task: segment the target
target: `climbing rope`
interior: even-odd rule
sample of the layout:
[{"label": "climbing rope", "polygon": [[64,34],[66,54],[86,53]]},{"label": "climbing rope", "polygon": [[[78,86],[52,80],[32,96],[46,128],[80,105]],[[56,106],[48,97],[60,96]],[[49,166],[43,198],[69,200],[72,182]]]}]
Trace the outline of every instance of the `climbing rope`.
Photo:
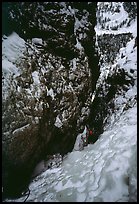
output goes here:
[{"label": "climbing rope", "polygon": [[27,195],[27,196],[23,202],[27,202],[26,201],[28,198],[30,194],[30,190],[31,189],[27,188],[27,191],[24,192],[23,195]]}]

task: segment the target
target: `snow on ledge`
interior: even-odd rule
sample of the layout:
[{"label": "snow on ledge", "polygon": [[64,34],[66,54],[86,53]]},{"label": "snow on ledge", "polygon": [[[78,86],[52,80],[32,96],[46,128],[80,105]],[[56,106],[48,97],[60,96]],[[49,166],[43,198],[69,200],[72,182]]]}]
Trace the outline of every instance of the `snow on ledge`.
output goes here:
[{"label": "snow on ledge", "polygon": [[62,121],[60,119],[58,115],[56,118],[55,124],[54,125],[59,128],[61,128],[63,125]]},{"label": "snow on ledge", "polygon": [[42,45],[43,43],[42,39],[40,38],[32,38],[32,42],[33,44]]},{"label": "snow on ledge", "polygon": [[7,37],[5,36],[3,36],[2,49],[2,71],[6,73],[8,73],[10,72],[15,74],[16,76],[20,74],[19,71],[19,70],[15,64],[17,60],[19,63],[19,59],[24,56],[24,51],[26,50],[25,43],[25,42],[17,33],[13,32],[12,34]]},{"label": "snow on ledge", "polygon": [[49,88],[51,89],[47,91],[47,96],[51,96],[52,98],[53,101],[55,96],[54,93],[54,92],[52,88]]}]

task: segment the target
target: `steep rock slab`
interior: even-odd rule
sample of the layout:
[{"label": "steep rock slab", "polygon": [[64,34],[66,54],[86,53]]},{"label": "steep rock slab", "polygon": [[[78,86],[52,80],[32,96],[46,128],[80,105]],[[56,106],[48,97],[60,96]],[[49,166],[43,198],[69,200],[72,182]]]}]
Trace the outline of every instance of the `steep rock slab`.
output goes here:
[{"label": "steep rock slab", "polygon": [[[8,34],[12,31],[16,31],[18,34],[14,33],[8,37],[3,36],[3,129],[3,186],[5,196],[18,196],[23,190],[29,181],[30,173],[35,165],[38,161],[47,157],[47,154],[51,154],[59,152],[64,154],[72,150],[76,137],[77,133],[83,129],[83,126],[89,114],[89,109],[91,101],[91,93],[93,90],[92,79],[94,84],[97,78],[91,74],[97,69],[96,64],[93,68],[94,41],[92,38],[94,34],[93,29],[95,22],[95,5],[86,3],[81,6],[81,4],[71,3],[26,3],[22,3],[8,4],[8,20],[11,26]],[[16,186],[14,180],[19,180]],[[31,14],[34,10],[34,15]]]}]

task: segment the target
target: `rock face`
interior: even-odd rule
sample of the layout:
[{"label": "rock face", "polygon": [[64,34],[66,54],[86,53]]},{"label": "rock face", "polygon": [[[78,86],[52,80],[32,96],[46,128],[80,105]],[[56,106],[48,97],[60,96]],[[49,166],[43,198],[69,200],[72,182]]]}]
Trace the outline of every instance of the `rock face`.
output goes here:
[{"label": "rock face", "polygon": [[[64,154],[72,150],[74,145],[77,134],[82,132],[86,123],[93,127],[95,135],[97,140],[99,136],[107,126],[112,124],[112,116],[115,112],[114,121],[119,119],[120,114],[129,108],[134,106],[136,102],[136,95],[130,92],[136,93],[136,82],[137,76],[136,63],[132,68],[130,62],[132,58],[136,61],[134,53],[137,47],[137,39],[130,30],[136,16],[136,2],[98,2],[97,9],[97,25],[96,30],[100,31],[97,36],[98,50],[100,57],[99,64],[102,70],[99,70],[98,61],[95,51],[95,35],[94,28],[96,16],[95,8],[96,4],[87,2],[82,3],[66,2],[68,3],[43,2],[23,3],[3,3],[3,42],[2,46],[3,56],[3,68],[2,72],[3,80],[2,95],[3,99],[2,108],[2,162],[2,173],[3,197],[18,197],[27,187],[36,164],[47,159],[47,155],[58,153]],[[133,201],[136,193],[136,189],[132,189],[132,184],[129,188],[131,195],[130,200]],[[120,12],[124,13],[123,18],[118,18],[117,23],[113,19],[113,14],[121,16]],[[135,174],[131,179],[133,183]],[[9,37],[5,36],[13,33]]]},{"label": "rock face", "polygon": [[[106,3],[98,3],[96,15],[97,19],[96,33],[98,52],[100,56],[99,64],[101,74],[100,74],[96,85],[96,89],[94,93],[95,97],[91,105],[90,110],[90,115],[88,121],[89,125],[94,128],[95,132],[96,141],[102,132],[103,133],[105,127],[114,120],[118,120],[118,117],[126,110],[132,107],[136,104],[136,95],[130,93],[130,89],[132,89],[133,93],[136,93],[137,74],[136,63],[136,56],[134,53],[137,48],[136,39],[136,30],[133,30],[133,27],[137,13],[137,6],[135,2],[129,4],[125,2],[118,3],[112,2]],[[135,67],[131,67],[130,62],[135,61]],[[111,116],[114,113],[116,117],[112,120]],[[123,10],[123,18],[118,18],[121,14]],[[119,101],[122,101],[122,107],[119,106]],[[116,16],[114,19],[114,15],[117,16],[117,21],[115,22]]]},{"label": "rock face", "polygon": [[3,26],[3,43],[2,52],[3,50],[2,93],[3,100],[2,107],[2,138],[3,182],[3,197],[17,197],[25,190],[28,185],[30,178],[32,172],[37,163],[43,159],[46,159],[48,154],[60,153],[64,154],[72,150],[77,134],[82,131],[89,116],[92,92],[95,90],[95,86],[99,75],[98,58],[95,54],[95,34],[94,29],[96,12],[95,14],[96,3],[79,3],[61,3],[38,2],[30,3],[26,3],[8,3],[3,4],[3,21],[10,25],[9,28]]}]

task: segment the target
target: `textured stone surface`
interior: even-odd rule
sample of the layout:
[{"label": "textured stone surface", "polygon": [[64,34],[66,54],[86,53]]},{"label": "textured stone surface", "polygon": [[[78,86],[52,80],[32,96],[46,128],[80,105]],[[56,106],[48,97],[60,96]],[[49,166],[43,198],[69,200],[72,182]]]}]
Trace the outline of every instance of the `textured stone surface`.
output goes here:
[{"label": "textured stone surface", "polygon": [[[41,3],[37,2],[31,3],[24,3],[4,4],[3,9],[7,15],[3,17],[10,25],[8,31],[3,28],[3,34],[9,34],[14,30],[19,36],[15,37],[21,41],[21,37],[25,40],[23,44],[24,49],[22,57],[15,59],[7,59],[16,66],[17,73],[12,72],[8,72],[3,69],[3,117],[3,121],[2,125],[3,129],[3,179],[4,193],[9,196],[14,196],[20,194],[28,182],[32,170],[39,160],[46,159],[47,154],[59,153],[64,154],[72,150],[78,132],[82,131],[90,112],[89,109],[91,102],[91,95],[98,77],[97,58],[94,57],[95,50],[94,46],[95,40],[91,39],[94,35],[95,15],[95,3],[88,4],[88,3],[52,3],[47,2]],[[9,52],[13,45],[16,52],[18,49],[17,42],[10,42],[10,38],[2,37],[6,41],[12,46],[9,46]],[[3,47],[3,59],[6,59],[7,53]],[[25,174],[25,179],[20,178],[19,174]],[[15,186],[14,180],[19,180]],[[23,185],[22,189],[18,188]]]}]

